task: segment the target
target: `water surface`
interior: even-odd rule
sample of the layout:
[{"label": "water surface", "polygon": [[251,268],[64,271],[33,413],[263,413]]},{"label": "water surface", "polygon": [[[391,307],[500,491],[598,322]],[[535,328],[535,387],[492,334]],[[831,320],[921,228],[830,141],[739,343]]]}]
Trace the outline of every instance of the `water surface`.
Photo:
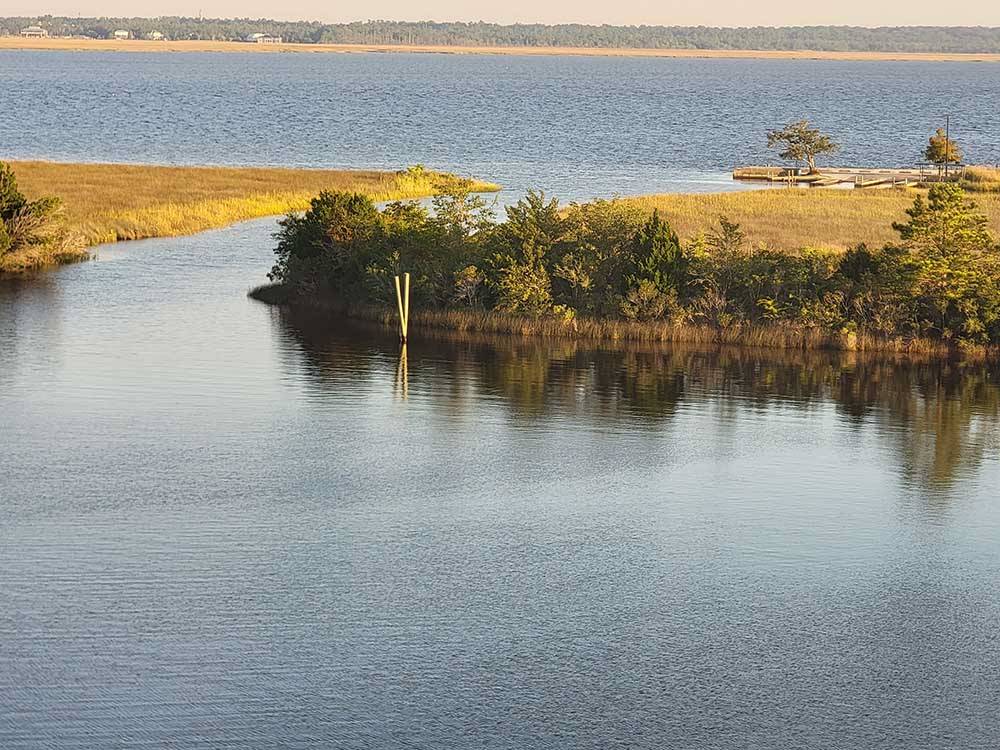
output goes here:
[{"label": "water surface", "polygon": [[605,348],[568,342],[414,336],[402,363],[397,342],[382,331],[256,305],[243,295],[268,266],[272,219],[199,235],[103,248],[100,261],[0,285],[0,409],[5,447],[0,497],[0,748],[218,748],[509,747],[986,748],[1000,736],[1000,504],[1000,373],[990,367],[870,360],[854,356],[648,348]]},{"label": "water surface", "polygon": [[112,53],[106,52],[0,51],[0,157],[159,163],[395,168],[416,162],[494,180],[518,194],[533,186],[568,199],[673,191],[714,191],[738,187],[728,178],[733,165],[776,161],[765,148],[765,131],[790,120],[810,118],[844,146],[835,163],[859,166],[901,166],[919,162],[928,137],[950,112],[953,129],[971,163],[1000,163],[995,104],[1000,98],[1000,67],[982,63],[953,63],[680,59],[403,54]]}]

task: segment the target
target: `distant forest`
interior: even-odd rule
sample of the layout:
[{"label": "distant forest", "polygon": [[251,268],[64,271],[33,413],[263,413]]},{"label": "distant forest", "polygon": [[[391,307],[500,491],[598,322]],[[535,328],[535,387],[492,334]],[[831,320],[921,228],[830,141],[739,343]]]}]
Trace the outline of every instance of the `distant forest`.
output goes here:
[{"label": "distant forest", "polygon": [[498,25],[489,23],[368,21],[339,24],[299,21],[290,22],[261,19],[206,19],[182,17],[133,18],[41,16],[0,18],[0,33],[17,34],[21,28],[33,24],[42,25],[52,36],[84,36],[102,38],[121,28],[140,38],[156,30],[170,39],[240,40],[255,32],[279,35],[286,41],[304,43],[340,43],[544,47],[728,49],[913,52],[1000,53],[1000,27],[896,27],[868,28],[839,26],[723,28],[667,26],[594,26],[578,24],[545,25],[539,24]]}]

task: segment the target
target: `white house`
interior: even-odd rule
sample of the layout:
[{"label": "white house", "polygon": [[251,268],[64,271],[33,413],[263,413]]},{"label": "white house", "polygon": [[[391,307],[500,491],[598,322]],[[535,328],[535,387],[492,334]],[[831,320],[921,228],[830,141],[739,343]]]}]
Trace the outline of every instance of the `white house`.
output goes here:
[{"label": "white house", "polygon": [[275,36],[268,34],[257,32],[246,37],[246,41],[259,44],[281,44],[283,40],[281,36]]},{"label": "white house", "polygon": [[49,32],[45,29],[36,25],[32,25],[22,29],[20,32],[20,36],[28,38],[46,38],[49,36]]},{"label": "white house", "polygon": [[131,38],[131,33],[127,30],[117,30],[113,32],[111,39],[120,40],[127,40]]},{"label": "white house", "polygon": [[162,41],[166,39],[165,35],[158,31],[152,31],[147,34],[147,40],[158,41]]}]

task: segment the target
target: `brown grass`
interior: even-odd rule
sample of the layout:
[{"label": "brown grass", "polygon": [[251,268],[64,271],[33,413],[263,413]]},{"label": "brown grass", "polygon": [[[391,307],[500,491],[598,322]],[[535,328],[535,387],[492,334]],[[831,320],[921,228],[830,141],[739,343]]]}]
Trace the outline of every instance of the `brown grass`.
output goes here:
[{"label": "brown grass", "polygon": [[[741,224],[750,242],[778,249],[798,249],[804,247],[844,249],[864,242],[874,246],[899,238],[892,228],[892,222],[906,220],[905,209],[911,206],[916,193],[912,190],[853,190],[781,188],[716,194],[666,194],[624,199],[646,210],[658,209],[681,236],[690,237],[714,229],[721,214]],[[992,229],[1000,234],[1000,195],[975,195],[976,202],[989,218]]]},{"label": "brown grass", "polygon": [[[11,162],[21,189],[31,198],[52,194],[62,198],[68,223],[88,245],[141,238],[188,234],[248,219],[306,209],[311,199],[324,189],[358,191],[384,201],[433,195],[440,175],[430,172],[422,173],[265,168],[180,167],[115,164],[83,164],[25,161]],[[496,186],[478,182],[473,185],[478,190],[495,190]]]},{"label": "brown grass", "polygon": [[323,44],[284,43],[279,45],[221,41],[199,40],[156,41],[61,38],[29,39],[17,37],[0,37],[0,49],[23,49],[75,51],[168,52],[343,53],[394,52],[452,54],[613,56],[626,57],[757,59],[817,59],[822,60],[1000,62],[1000,53],[929,53],[787,50],[715,50],[693,49],[560,47],[527,47],[435,45]]},{"label": "brown grass", "polygon": [[961,184],[968,192],[989,193],[1000,193],[1000,168],[985,166],[970,166],[965,168]]},{"label": "brown grass", "polygon": [[[832,350],[931,356],[948,356],[957,354],[973,359],[996,355],[996,348],[978,347],[958,348],[937,340],[914,338],[890,338],[861,334],[844,334],[791,323],[734,325],[722,328],[710,325],[679,324],[661,320],[644,322],[580,317],[570,320],[553,317],[529,317],[490,311],[464,310],[411,310],[410,330],[447,330],[461,333],[490,334],[613,342],[635,342],[652,344],[679,343],[703,346],[734,346],[794,350]],[[290,298],[285,288],[280,285],[264,285],[250,291],[249,296],[267,304],[311,308],[370,322],[398,331],[398,314],[394,309],[365,305],[347,305],[330,300]]]}]

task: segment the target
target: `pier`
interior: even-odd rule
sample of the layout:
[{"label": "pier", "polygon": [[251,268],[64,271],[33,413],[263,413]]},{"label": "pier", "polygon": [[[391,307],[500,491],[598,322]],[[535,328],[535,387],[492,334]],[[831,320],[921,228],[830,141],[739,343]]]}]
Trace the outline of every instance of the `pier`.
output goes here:
[{"label": "pier", "polygon": [[757,166],[739,167],[733,170],[733,180],[752,181],[816,187],[891,188],[913,186],[931,183],[960,180],[964,172],[964,167],[959,165],[950,166],[947,175],[935,165],[913,168],[870,168],[836,167],[828,168],[816,173],[810,173],[804,169],[768,166]]}]

